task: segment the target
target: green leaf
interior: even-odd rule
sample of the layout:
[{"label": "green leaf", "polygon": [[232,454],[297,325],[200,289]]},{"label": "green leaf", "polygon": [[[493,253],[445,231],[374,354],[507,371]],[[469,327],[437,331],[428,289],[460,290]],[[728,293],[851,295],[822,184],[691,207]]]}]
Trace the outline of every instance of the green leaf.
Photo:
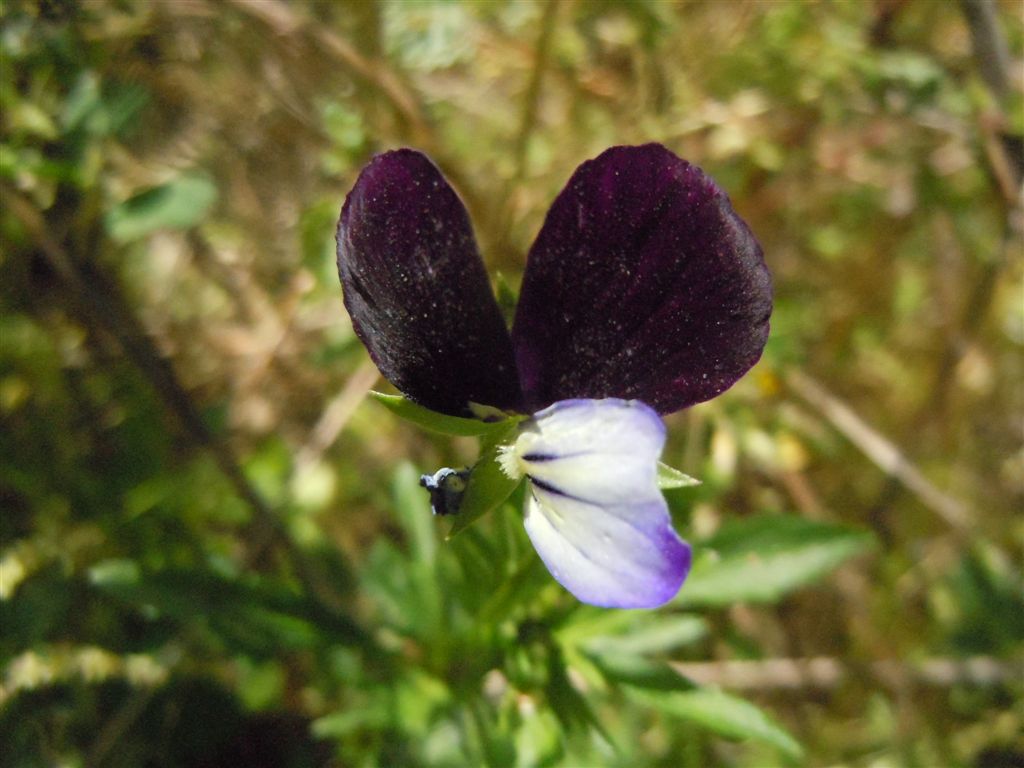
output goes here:
[{"label": "green leaf", "polygon": [[833,524],[817,522],[794,516],[764,515],[727,523],[718,534],[694,547],[700,554],[675,603],[686,605],[722,606],[740,602],[775,602],[793,590],[815,582],[849,558],[870,548],[873,540],[869,534]]},{"label": "green leaf", "polygon": [[204,176],[196,175],[184,175],[164,185],[151,188],[127,200],[111,209],[106,217],[106,226],[111,238],[121,242],[128,242],[140,239],[159,229],[187,229],[196,225],[203,219],[217,198],[217,189],[213,182]]},{"label": "green leaf", "polygon": [[[393,562],[386,562],[382,565],[381,552],[374,548],[373,569],[366,568],[367,576],[376,575],[376,584],[367,584],[366,590],[381,594],[381,604],[399,605],[393,615],[396,626],[401,626],[406,633],[423,639],[435,637],[444,630],[442,589],[435,566],[436,544],[438,534],[436,520],[430,512],[427,492],[418,485],[419,475],[409,463],[403,461],[392,475],[392,497],[394,510],[407,536],[409,552],[407,558],[392,552],[382,556]],[[396,559],[405,561],[398,565],[393,564]]]},{"label": "green leaf", "polygon": [[515,744],[519,766],[552,766],[558,764],[564,753],[561,728],[553,713],[545,709],[527,710],[522,715],[522,720],[515,733]]},{"label": "green leaf", "polygon": [[586,697],[582,695],[570,681],[567,665],[560,649],[553,645],[548,648],[547,683],[544,689],[549,706],[565,732],[591,730],[597,734],[616,751],[619,751],[609,732],[598,718]]},{"label": "green leaf", "polygon": [[662,490],[696,486],[701,484],[701,481],[686,474],[664,463],[659,461],[657,477],[659,486]]},{"label": "green leaf", "polygon": [[755,705],[740,698],[713,688],[699,688],[677,691],[654,691],[626,688],[628,696],[669,716],[687,720],[726,738],[740,740],[756,740],[774,746],[793,759],[799,759],[803,753],[801,745],[781,726]]},{"label": "green leaf", "polygon": [[437,722],[434,713],[439,709],[451,704],[452,691],[444,682],[426,670],[413,667],[392,678],[393,692],[391,697],[393,721],[401,724],[401,729],[406,733],[423,737],[430,731],[431,725]]},{"label": "green leaf", "polygon": [[319,739],[340,739],[361,730],[383,730],[391,723],[392,717],[386,707],[382,703],[374,702],[368,705],[337,711],[314,720],[311,724],[310,729],[313,736]]},{"label": "green leaf", "polygon": [[517,423],[524,417],[512,417],[499,421],[487,422],[474,419],[452,416],[435,412],[413,402],[400,395],[392,395],[371,391],[370,396],[400,417],[432,432],[452,436],[486,436],[507,430],[511,424]]},{"label": "green leaf", "polygon": [[344,614],[327,611],[307,597],[293,592],[282,585],[251,574],[236,578],[228,578],[212,572],[175,569],[147,572],[127,560],[101,561],[89,571],[90,580],[95,588],[146,613],[163,617],[184,625],[207,628],[234,648],[243,649],[256,656],[276,657],[282,647],[315,647],[339,642],[361,644],[369,641],[361,629]]},{"label": "green leaf", "polygon": [[533,604],[533,597],[542,589],[550,584],[550,576],[533,552],[528,552],[520,561],[517,567],[508,577],[502,579],[497,587],[490,592],[486,601],[477,614],[477,620],[488,624],[513,617],[526,610]]},{"label": "green leaf", "polygon": [[589,652],[585,655],[590,659],[606,679],[615,684],[638,687],[647,690],[670,691],[690,690],[696,687],[691,681],[681,675],[665,662],[647,659],[640,656],[614,653]]},{"label": "green leaf", "polygon": [[618,653],[589,653],[588,656],[610,682],[621,685],[627,696],[671,716],[688,720],[722,736],[733,739],[754,739],[773,745],[792,757],[799,757],[803,751],[800,745],[782,728],[757,707],[742,699],[713,688],[699,688],[666,663]]},{"label": "green leaf", "polygon": [[[424,617],[423,594],[419,587],[419,581],[425,577],[423,571],[392,543],[385,540],[378,540],[373,544],[361,570],[361,588],[372,603],[379,616],[378,622],[403,635],[418,637],[423,635],[433,617]],[[428,604],[428,610],[434,607]]]},{"label": "green leaf", "polygon": [[511,440],[516,432],[516,424],[505,424],[504,430],[486,440],[480,457],[473,468],[457,515],[447,538],[454,536],[505,501],[523,480],[509,478],[501,468],[497,460],[500,446]]},{"label": "green leaf", "polygon": [[635,620],[629,630],[621,634],[603,635],[590,638],[583,642],[583,648],[588,651],[594,651],[604,654],[629,655],[639,655],[663,653],[695,642],[705,636],[708,630],[707,623],[701,617],[690,615],[668,615],[654,614],[639,620]]},{"label": "green leaf", "polygon": [[492,710],[479,698],[474,698],[469,702],[468,711],[470,712],[481,747],[484,764],[488,768],[512,768],[516,763],[515,744],[510,735],[499,724]]},{"label": "green leaf", "polygon": [[60,119],[65,132],[70,132],[81,126],[89,116],[101,108],[100,78],[94,71],[84,71],[79,74],[76,82],[69,93],[64,102]]},{"label": "green leaf", "polygon": [[498,554],[489,539],[477,528],[471,526],[447,542],[447,551],[458,566],[458,575],[449,572],[445,572],[445,585],[448,589],[447,593],[475,616],[508,579],[507,564]]},{"label": "green leaf", "polygon": [[754,705],[740,698],[713,688],[699,688],[666,663],[618,653],[587,653],[590,659],[610,682],[621,685],[627,696],[668,715],[688,720],[722,736],[732,739],[753,739],[773,745],[795,759],[802,754],[802,748],[791,735]]},{"label": "green leaf", "polygon": [[495,277],[496,299],[505,322],[508,327],[512,327],[518,300],[518,294],[514,288],[510,285],[506,277],[499,271]]},{"label": "green leaf", "polygon": [[435,559],[436,541],[436,528],[430,509],[427,492],[419,486],[419,476],[410,463],[402,462],[395,471],[392,477],[392,495],[395,510],[409,539],[410,549],[414,561],[432,565]]}]

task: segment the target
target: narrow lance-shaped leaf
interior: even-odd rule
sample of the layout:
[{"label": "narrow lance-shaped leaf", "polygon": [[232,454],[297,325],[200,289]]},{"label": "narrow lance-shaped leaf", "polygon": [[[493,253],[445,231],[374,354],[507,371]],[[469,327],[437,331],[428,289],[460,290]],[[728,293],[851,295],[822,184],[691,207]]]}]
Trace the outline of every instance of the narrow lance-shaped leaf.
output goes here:
[{"label": "narrow lance-shaped leaf", "polygon": [[729,739],[743,740],[750,739],[773,745],[790,757],[799,758],[803,752],[802,747],[786,730],[756,706],[738,697],[713,688],[698,687],[665,663],[626,654],[587,654],[600,671],[609,681],[622,686],[626,694],[632,699],[669,716],[686,720]]},{"label": "narrow lance-shaped leaf", "polygon": [[391,395],[373,391],[369,393],[372,398],[400,417],[428,431],[451,436],[482,436],[493,435],[508,429],[509,425],[525,417],[512,417],[498,421],[486,421],[449,415],[430,410],[400,395]]},{"label": "narrow lance-shaped leaf", "polygon": [[490,436],[484,443],[481,454],[470,475],[465,492],[448,538],[457,535],[471,524],[506,500],[520,483],[520,479],[513,479],[503,472],[498,460],[499,450],[502,445],[512,439],[516,429],[516,424],[505,425],[504,429]]},{"label": "narrow lance-shaped leaf", "polygon": [[686,691],[657,692],[635,689],[629,690],[629,696],[637,702],[658,710],[668,715],[692,722],[724,737],[737,740],[756,740],[776,747],[791,758],[798,759],[803,755],[803,748],[785,729],[755,705],[743,699],[717,689],[699,688]]},{"label": "narrow lance-shaped leaf", "polygon": [[708,627],[706,621],[700,617],[692,615],[665,615],[656,612],[651,614],[648,622],[633,620],[634,628],[622,634],[597,636],[584,642],[584,648],[605,654],[628,655],[642,655],[664,653],[695,642],[707,635]]},{"label": "narrow lance-shaped leaf", "polygon": [[702,543],[699,550],[702,554],[695,563],[685,588],[679,594],[677,602],[684,605],[729,605],[738,602],[771,602],[781,598],[793,590],[815,582],[847,559],[870,548],[872,540],[869,534],[837,525],[812,521],[793,516],[764,515],[753,518],[729,522],[719,533]]},{"label": "narrow lance-shaped leaf", "polygon": [[281,647],[303,647],[340,642],[360,644],[369,649],[376,648],[372,640],[348,615],[326,610],[311,600],[294,594],[283,585],[251,574],[233,579],[212,572],[177,569],[144,571],[131,561],[102,561],[90,570],[90,580],[95,588],[140,609],[157,610],[162,616],[184,624],[202,623],[225,640],[258,655],[272,654]]},{"label": "narrow lance-shaped leaf", "polygon": [[108,232],[116,241],[127,242],[140,239],[156,231],[163,229],[181,230],[190,228],[201,222],[217,198],[217,188],[206,176],[186,174],[161,186],[148,189],[119,204],[110,210],[105,221]]}]

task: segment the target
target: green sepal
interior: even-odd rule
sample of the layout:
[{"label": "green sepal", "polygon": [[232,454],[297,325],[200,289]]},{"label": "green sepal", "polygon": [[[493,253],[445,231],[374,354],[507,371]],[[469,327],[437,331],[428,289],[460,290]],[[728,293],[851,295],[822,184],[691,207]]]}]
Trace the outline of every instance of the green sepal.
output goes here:
[{"label": "green sepal", "polygon": [[499,448],[514,439],[518,422],[513,420],[512,424],[503,421],[504,428],[484,438],[481,454],[471,472],[459,510],[454,519],[454,523],[446,538],[450,539],[462,531],[475,521],[501,504],[510,496],[523,479],[512,479],[505,474],[498,462]]},{"label": "green sepal", "polygon": [[518,299],[518,293],[511,285],[502,273],[498,272],[495,277],[495,292],[498,305],[507,326],[511,328],[514,320]]},{"label": "green sepal", "polygon": [[659,461],[657,473],[658,486],[662,490],[696,486],[701,484],[701,481],[686,474],[664,463]]},{"label": "green sepal", "polygon": [[428,409],[415,403],[400,395],[392,395],[371,391],[370,396],[400,417],[432,432],[452,436],[487,436],[502,432],[525,417],[513,416],[496,421],[485,421],[442,414]]}]

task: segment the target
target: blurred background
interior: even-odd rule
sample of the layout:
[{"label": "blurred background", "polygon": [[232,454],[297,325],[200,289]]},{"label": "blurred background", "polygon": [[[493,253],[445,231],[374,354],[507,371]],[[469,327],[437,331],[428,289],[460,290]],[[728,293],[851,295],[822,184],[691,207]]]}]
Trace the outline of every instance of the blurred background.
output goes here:
[{"label": "blurred background", "polygon": [[[1022,543],[1024,539],[1024,305],[1020,194],[1023,126],[1021,5],[1013,0],[522,1],[4,0],[0,5],[0,462],[0,764],[16,766],[600,766],[1024,766]],[[353,334],[335,273],[333,236],[339,209],[361,166],[377,151],[408,144],[429,153],[465,199],[489,270],[514,288],[547,207],[578,164],[612,145],[658,141],[713,174],[760,239],[776,284],[773,332],[762,363],[723,397],[670,417],[666,460],[704,483],[667,492],[677,526],[698,552],[693,574],[677,600],[658,612],[603,611],[578,605],[549,578],[530,548],[512,503],[448,542],[416,481],[421,472],[473,463],[476,442],[426,435],[366,397],[383,383]]]}]

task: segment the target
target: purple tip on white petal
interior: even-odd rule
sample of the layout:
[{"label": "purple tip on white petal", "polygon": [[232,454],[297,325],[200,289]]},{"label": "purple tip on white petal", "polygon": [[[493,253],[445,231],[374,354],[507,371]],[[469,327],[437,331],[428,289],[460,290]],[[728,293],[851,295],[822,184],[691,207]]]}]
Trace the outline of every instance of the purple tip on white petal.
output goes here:
[{"label": "purple tip on white petal", "polygon": [[673,530],[668,509],[657,483],[657,464],[665,439],[665,427],[656,413],[641,402],[614,399],[560,401],[536,415],[524,428],[510,452],[520,471],[531,479],[524,527],[538,553],[554,577],[581,601],[605,607],[649,608],[664,604],[677,593],[690,568],[690,548]]},{"label": "purple tip on white petal", "polygon": [[526,510],[525,526],[532,543],[553,577],[580,601],[602,607],[629,608],[654,608],[665,604],[677,594],[689,571],[691,558],[690,547],[672,530],[665,503],[602,506],[562,499],[534,486]]}]

